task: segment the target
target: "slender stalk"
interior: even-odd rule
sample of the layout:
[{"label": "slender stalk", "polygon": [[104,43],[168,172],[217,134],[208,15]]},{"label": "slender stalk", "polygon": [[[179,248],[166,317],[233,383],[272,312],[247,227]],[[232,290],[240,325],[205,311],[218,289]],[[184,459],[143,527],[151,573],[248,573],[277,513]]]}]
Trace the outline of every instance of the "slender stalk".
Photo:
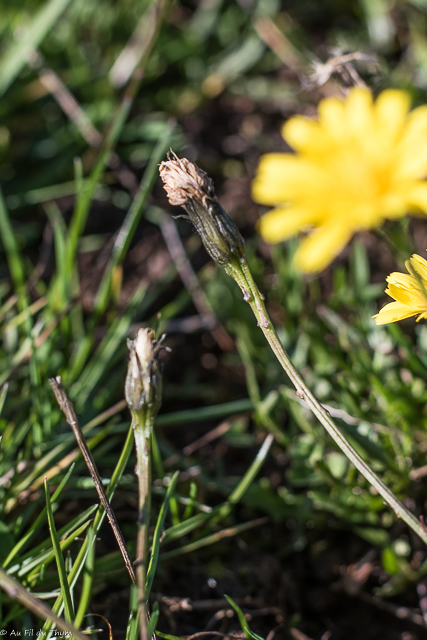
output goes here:
[{"label": "slender stalk", "polygon": [[123,558],[131,579],[135,584],[135,577],[133,568],[129,553],[122,533],[105,491],[93,457],[84,437],[73,406],[62,384],[60,376],[48,380],[60,408],[63,412],[72,430],[94,483],[96,490],[105,510]]},{"label": "slender stalk", "polygon": [[393,510],[397,517],[401,518],[427,544],[427,530],[382,481],[365,462],[353,447],[334,422],[328,412],[315,397],[296,370],[278,338],[276,331],[268,315],[263,299],[249,269],[246,259],[232,260],[225,268],[226,272],[235,280],[242,290],[245,301],[249,304],[257,320],[258,324],[282,367],[295,387],[298,396],[305,401],[311,410],[338,446],[357,469],[379,493]]},{"label": "slender stalk", "polygon": [[299,397],[305,400],[311,410],[342,451],[358,470],[378,492],[399,518],[403,519],[414,532],[418,534],[423,541],[427,543],[427,527],[423,519],[418,520],[368,466],[335,424],[328,412],[316,399],[296,370],[280,342],[266,310],[263,299],[254,281],[247,263],[243,239],[236,225],[221,206],[215,195],[213,183],[207,174],[185,158],[180,159],[171,151],[167,160],[161,163],[159,170],[170,204],[184,207],[188,218],[193,224],[207,251],[214,261],[225,269],[226,273],[235,280],[240,287],[245,301],[249,303],[260,327],[279,362],[295,387]]},{"label": "slender stalk", "polygon": [[140,609],[139,622],[141,640],[149,640],[148,633],[148,613],[146,605],[146,580],[148,564],[148,544],[151,504],[151,438],[153,423],[150,415],[142,411],[133,413],[132,425],[134,432],[136,451],[136,464],[135,471],[138,482],[138,508],[137,531],[137,549],[135,566],[137,583],[138,603]]}]

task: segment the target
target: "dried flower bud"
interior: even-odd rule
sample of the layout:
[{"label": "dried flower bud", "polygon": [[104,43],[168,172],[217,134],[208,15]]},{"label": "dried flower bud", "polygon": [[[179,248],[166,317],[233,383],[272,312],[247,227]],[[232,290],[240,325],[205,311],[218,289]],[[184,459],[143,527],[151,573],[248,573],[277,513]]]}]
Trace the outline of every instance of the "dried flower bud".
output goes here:
[{"label": "dried flower bud", "polygon": [[139,329],[135,340],[128,340],[127,343],[130,354],[128,369],[125,386],[125,394],[126,400],[131,411],[143,411],[150,412],[152,419],[156,416],[161,404],[162,381],[158,356],[160,343],[154,339],[154,332],[148,328],[146,329]]},{"label": "dried flower bud", "polygon": [[168,159],[160,164],[160,175],[170,203],[177,206],[182,206],[188,215],[184,216],[192,222],[200,236],[207,251],[214,261],[223,266],[228,265],[232,259],[244,259],[245,255],[243,239],[235,223],[220,205],[215,195],[213,183],[207,174],[186,158],[180,159],[172,152],[168,155]]}]

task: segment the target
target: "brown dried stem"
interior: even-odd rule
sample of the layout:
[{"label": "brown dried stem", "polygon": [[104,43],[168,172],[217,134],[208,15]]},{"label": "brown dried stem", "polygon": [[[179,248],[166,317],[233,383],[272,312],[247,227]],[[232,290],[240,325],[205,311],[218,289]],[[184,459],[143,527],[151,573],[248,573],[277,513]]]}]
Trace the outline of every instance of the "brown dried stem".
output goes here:
[{"label": "brown dried stem", "polygon": [[114,513],[107,498],[102,482],[93,457],[87,445],[84,435],[80,426],[73,406],[62,384],[60,376],[48,380],[59,406],[72,430],[91,476],[93,480],[97,493],[104,508],[121,552],[128,572],[133,583],[137,583],[131,559],[123,536]]}]

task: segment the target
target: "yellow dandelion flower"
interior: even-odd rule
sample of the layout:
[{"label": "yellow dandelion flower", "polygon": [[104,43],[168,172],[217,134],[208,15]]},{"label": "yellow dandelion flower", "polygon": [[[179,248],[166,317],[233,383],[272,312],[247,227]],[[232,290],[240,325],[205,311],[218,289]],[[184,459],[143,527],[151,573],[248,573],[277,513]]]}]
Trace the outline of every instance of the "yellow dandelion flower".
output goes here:
[{"label": "yellow dandelion flower", "polygon": [[386,219],[396,219],[405,215],[409,210],[427,212],[427,137],[427,106],[418,107],[409,113],[410,100],[407,94],[399,90],[385,90],[374,103],[371,92],[355,87],[344,100],[329,98],[321,101],[318,108],[319,120],[313,121],[301,116],[294,116],[283,127],[282,136],[297,153],[273,153],[262,156],[253,185],[253,197],[256,202],[277,207],[261,217],[259,225],[261,235],[270,243],[279,242],[303,230],[310,230],[300,246],[295,257],[298,268],[307,272],[318,272],[337,256],[355,232],[379,226]]},{"label": "yellow dandelion flower", "polygon": [[373,316],[377,325],[381,325],[401,320],[413,316],[418,315],[416,322],[427,318],[427,261],[415,253],[405,264],[409,274],[394,272],[387,277],[388,287],[385,292],[396,301],[389,303],[381,309],[379,313]]}]

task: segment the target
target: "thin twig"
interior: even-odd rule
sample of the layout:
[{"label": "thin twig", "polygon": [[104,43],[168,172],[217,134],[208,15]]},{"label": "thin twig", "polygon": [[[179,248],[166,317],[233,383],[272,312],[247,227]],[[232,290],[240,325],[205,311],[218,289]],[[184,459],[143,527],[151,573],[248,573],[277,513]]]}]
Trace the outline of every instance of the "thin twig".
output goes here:
[{"label": "thin twig", "polygon": [[117,520],[106,495],[102,482],[93,457],[88,447],[79,423],[73,406],[62,384],[60,376],[48,380],[59,406],[72,430],[89,471],[94,483],[97,492],[112,528],[129,574],[133,583],[137,583],[131,560],[126,544],[118,524]]},{"label": "thin twig", "polygon": [[385,600],[377,596],[373,596],[363,590],[357,597],[364,602],[368,603],[395,616],[397,618],[403,620],[407,620],[421,627],[425,627],[424,617],[411,609],[405,606],[400,606]]},{"label": "thin twig", "polygon": [[409,477],[414,482],[419,480],[427,475],[427,465],[424,465],[424,466],[414,469],[410,472]]},{"label": "thin twig", "polygon": [[295,628],[291,628],[293,629],[290,629],[290,634],[294,640],[312,640],[312,639],[302,632]]}]

